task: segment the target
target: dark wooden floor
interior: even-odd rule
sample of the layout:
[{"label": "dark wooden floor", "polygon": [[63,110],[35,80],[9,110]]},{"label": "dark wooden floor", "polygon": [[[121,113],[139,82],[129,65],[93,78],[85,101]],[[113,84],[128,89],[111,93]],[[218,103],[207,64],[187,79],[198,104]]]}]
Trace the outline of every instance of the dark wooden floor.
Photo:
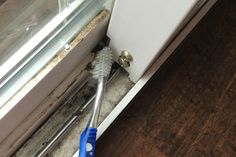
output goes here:
[{"label": "dark wooden floor", "polygon": [[128,108],[109,129],[98,142],[96,150],[96,157],[221,157],[236,157],[236,0],[224,0],[219,3],[198,26],[184,43],[164,66],[159,71],[132,102]]}]

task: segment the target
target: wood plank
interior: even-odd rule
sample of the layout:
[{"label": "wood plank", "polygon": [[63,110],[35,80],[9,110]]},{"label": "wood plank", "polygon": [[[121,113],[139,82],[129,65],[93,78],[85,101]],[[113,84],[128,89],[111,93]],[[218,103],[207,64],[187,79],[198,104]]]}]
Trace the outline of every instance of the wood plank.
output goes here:
[{"label": "wood plank", "polygon": [[161,68],[131,103],[127,109],[99,140],[97,145],[96,152],[96,157],[185,157],[189,156],[194,157],[236,157],[236,15],[236,0],[220,1],[177,50],[169,61],[161,67]]}]

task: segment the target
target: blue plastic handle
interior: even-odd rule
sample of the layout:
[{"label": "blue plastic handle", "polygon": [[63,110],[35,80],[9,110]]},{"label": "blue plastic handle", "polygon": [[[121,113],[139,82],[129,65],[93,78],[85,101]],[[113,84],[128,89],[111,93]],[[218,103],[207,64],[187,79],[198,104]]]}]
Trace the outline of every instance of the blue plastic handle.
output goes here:
[{"label": "blue plastic handle", "polygon": [[[79,157],[94,157],[94,155],[96,140],[97,128],[86,128],[82,133],[80,139],[79,153]],[[91,148],[90,150],[87,150],[87,146],[86,148],[87,143],[90,144]]]}]

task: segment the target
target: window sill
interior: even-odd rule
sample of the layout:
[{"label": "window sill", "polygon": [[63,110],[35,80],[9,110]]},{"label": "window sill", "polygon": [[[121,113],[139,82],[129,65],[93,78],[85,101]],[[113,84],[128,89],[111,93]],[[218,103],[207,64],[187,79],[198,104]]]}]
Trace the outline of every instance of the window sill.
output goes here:
[{"label": "window sill", "polygon": [[[92,57],[90,54],[91,51],[104,36],[105,35],[109,17],[109,11],[104,10],[91,21],[73,40],[68,46],[55,57],[39,72],[18,91],[0,110],[0,128],[2,128],[0,134],[0,154],[11,154],[35,129],[45,118],[50,113],[55,109],[61,95],[65,93],[73,83],[76,80],[84,77],[87,75],[83,71],[87,64],[91,61]],[[73,71],[76,67],[81,67],[75,71]]]}]

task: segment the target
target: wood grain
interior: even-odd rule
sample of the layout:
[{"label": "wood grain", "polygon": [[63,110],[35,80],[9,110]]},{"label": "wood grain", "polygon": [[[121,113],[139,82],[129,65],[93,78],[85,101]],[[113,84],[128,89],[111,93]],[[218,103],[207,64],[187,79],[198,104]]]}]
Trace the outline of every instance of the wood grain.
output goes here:
[{"label": "wood grain", "polygon": [[220,1],[211,11],[177,50],[168,62],[164,64],[151,80],[130,104],[128,108],[99,140],[96,149],[96,157],[236,157],[236,15],[236,0]]}]

